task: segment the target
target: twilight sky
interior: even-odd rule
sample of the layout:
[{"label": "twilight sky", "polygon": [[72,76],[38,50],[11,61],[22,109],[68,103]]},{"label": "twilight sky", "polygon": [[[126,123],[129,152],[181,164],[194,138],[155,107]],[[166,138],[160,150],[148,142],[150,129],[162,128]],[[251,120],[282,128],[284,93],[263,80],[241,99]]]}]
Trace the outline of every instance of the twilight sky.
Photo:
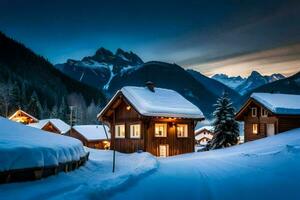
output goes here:
[{"label": "twilight sky", "polygon": [[79,59],[84,56],[93,54],[101,46],[114,51],[119,48],[137,53],[144,61],[157,60],[175,63],[187,68],[193,68],[207,75],[212,75],[216,73],[225,73],[231,75],[239,75],[246,76],[254,69],[266,74],[279,72],[288,75],[300,71],[300,1],[294,0],[211,0],[205,1],[197,0],[125,0],[43,0],[0,0],[0,30],[47,58],[54,64],[64,62],[67,58]]}]

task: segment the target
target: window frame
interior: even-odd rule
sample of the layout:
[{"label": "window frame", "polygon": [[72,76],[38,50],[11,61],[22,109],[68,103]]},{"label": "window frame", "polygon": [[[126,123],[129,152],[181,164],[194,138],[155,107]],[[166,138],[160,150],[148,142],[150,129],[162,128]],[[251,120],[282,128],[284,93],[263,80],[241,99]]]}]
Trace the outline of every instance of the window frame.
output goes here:
[{"label": "window frame", "polygon": [[[176,132],[177,138],[188,138],[188,136],[189,130],[187,129],[189,129],[188,124],[181,123],[183,124],[176,124]],[[184,127],[183,131],[185,132],[185,131],[187,132],[182,135],[184,136],[179,136],[178,132],[179,134],[178,129],[180,127]]]},{"label": "window frame", "polygon": [[[142,133],[141,128],[142,130],[141,125],[141,123],[131,123],[130,125],[129,123],[129,127],[130,137],[132,139],[140,139],[141,137],[141,131]],[[132,133],[132,127],[134,127],[135,126],[139,126],[139,136],[133,136]]]},{"label": "window frame", "polygon": [[[252,134],[257,135],[258,135],[258,134],[259,130],[258,132],[259,128],[259,124],[257,123],[253,123],[252,126]],[[256,132],[255,130],[254,126],[255,127],[256,125]]]},{"label": "window frame", "polygon": [[[258,115],[257,111],[257,107],[252,107],[251,110],[251,116],[253,117],[257,117]],[[255,115],[254,112],[253,111],[255,111]]]},{"label": "window frame", "polygon": [[261,109],[261,117],[268,117],[268,111],[266,109],[262,108]]},{"label": "window frame", "polygon": [[[164,138],[167,137],[168,131],[168,124],[166,123],[154,123],[154,137],[160,138]],[[165,130],[165,134],[163,135],[157,135],[156,132],[156,125],[163,125]]]},{"label": "window frame", "polygon": [[[118,139],[122,139],[126,138],[126,127],[125,123],[118,123],[120,124],[115,124],[115,128],[114,132],[115,130],[114,135],[117,140]],[[118,136],[117,133],[117,127],[119,126],[123,126],[124,128],[124,136]]]}]

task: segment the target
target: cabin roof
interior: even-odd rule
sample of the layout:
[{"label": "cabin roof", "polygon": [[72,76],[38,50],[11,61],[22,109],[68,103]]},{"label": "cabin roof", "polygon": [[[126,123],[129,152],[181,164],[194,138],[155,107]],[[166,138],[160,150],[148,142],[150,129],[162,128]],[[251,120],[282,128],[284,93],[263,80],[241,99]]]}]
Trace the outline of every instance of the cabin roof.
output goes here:
[{"label": "cabin roof", "polygon": [[73,126],[73,129],[83,136],[83,137],[89,141],[96,140],[105,140],[110,139],[110,134],[108,126],[105,125],[106,133],[107,131],[107,137],[103,126],[104,125],[75,125],[77,126]]},{"label": "cabin roof", "polygon": [[108,109],[115,98],[118,94],[122,93],[128,102],[135,108],[137,112],[144,116],[161,117],[175,117],[182,118],[201,119],[205,118],[201,110],[182,96],[177,92],[173,90],[160,88],[155,88],[154,92],[145,87],[126,86],[119,90],[103,110],[99,113],[98,118]]},{"label": "cabin roof", "polygon": [[212,126],[204,126],[200,128],[196,130],[195,129],[195,134],[197,134],[202,131],[205,130],[212,132],[214,131],[214,127]]},{"label": "cabin roof", "polygon": [[32,123],[27,125],[33,127],[40,129],[44,128],[48,123],[50,123],[54,126],[59,130],[61,134],[64,134],[69,131],[71,127],[69,126],[71,125],[69,125],[63,121],[59,119],[42,119],[44,120],[40,120],[36,123]]},{"label": "cabin roof", "polygon": [[27,116],[35,121],[37,121],[39,120],[26,112],[20,109],[18,110],[14,113],[14,114],[9,117],[10,120],[14,118],[20,111],[22,114]]},{"label": "cabin roof", "polygon": [[300,95],[283,94],[263,93],[253,93],[250,97],[256,100],[256,101],[260,103],[268,109],[273,113],[276,114],[285,114],[296,115],[300,114]]},{"label": "cabin roof", "polygon": [[237,113],[235,118],[238,120],[242,120],[241,115],[249,105],[252,101],[259,104],[272,113],[276,115],[300,115],[300,95],[283,94],[265,93],[253,93],[246,103],[245,103]]}]

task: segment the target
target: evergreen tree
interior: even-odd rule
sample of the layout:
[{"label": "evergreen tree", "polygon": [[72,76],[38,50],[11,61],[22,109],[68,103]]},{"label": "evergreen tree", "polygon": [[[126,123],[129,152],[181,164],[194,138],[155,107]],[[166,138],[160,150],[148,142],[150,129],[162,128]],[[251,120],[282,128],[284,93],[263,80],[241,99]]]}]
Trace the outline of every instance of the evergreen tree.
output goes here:
[{"label": "evergreen tree", "polygon": [[26,110],[27,108],[27,97],[26,90],[26,86],[24,82],[22,82],[21,91],[21,100],[20,105],[21,103],[21,108]]},{"label": "evergreen tree", "polygon": [[39,99],[36,92],[34,90],[31,96],[30,100],[28,104],[28,109],[27,109],[29,113],[38,118],[40,118],[42,115],[42,107],[40,103]]},{"label": "evergreen tree", "polygon": [[64,121],[66,122],[69,118],[68,115],[69,117],[68,112],[69,114],[69,109],[67,105],[64,97],[63,96],[61,103],[61,105],[60,105],[58,113],[59,113],[59,118]]},{"label": "evergreen tree", "polygon": [[44,101],[43,108],[42,118],[45,119],[50,118],[50,110],[49,112],[47,101]]},{"label": "evergreen tree", "polygon": [[52,108],[51,112],[50,113],[50,118],[58,118],[58,114],[59,116],[58,111],[58,106],[56,105],[55,104]]},{"label": "evergreen tree", "polygon": [[15,108],[20,108],[21,106],[21,92],[19,87],[17,83],[18,82],[14,82],[14,83],[11,87],[12,103]]},{"label": "evergreen tree", "polygon": [[234,145],[238,143],[239,131],[239,127],[237,122],[234,118],[234,108],[231,101],[228,97],[226,93],[223,93],[223,96],[220,97],[215,105],[216,109],[213,114],[214,118],[214,135],[211,141],[207,144],[206,149],[208,150],[221,148],[228,147]]}]

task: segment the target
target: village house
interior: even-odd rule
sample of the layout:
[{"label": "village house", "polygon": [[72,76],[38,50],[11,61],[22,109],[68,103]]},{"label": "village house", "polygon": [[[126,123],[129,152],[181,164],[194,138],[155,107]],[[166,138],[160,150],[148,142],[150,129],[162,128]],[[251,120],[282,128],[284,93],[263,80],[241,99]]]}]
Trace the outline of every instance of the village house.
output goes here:
[{"label": "village house", "polygon": [[20,109],[18,110],[13,114],[9,117],[10,120],[21,123],[26,124],[34,123],[38,122],[38,119],[34,117],[26,112]]},{"label": "village house", "polygon": [[83,145],[91,148],[100,149],[109,149],[110,147],[110,131],[108,127],[107,126],[99,125],[77,125],[72,127],[71,131],[69,132],[69,136],[80,140],[83,144]]},{"label": "village house", "polygon": [[63,121],[59,119],[44,119],[42,120],[37,121],[39,122],[28,124],[28,126],[29,126],[40,129],[46,131],[55,133],[60,134],[66,134],[70,131],[71,127]]},{"label": "village house", "polygon": [[124,87],[116,93],[107,105],[97,116],[100,121],[109,125],[112,134],[111,145],[111,149],[121,152],[130,153],[138,151],[146,151],[156,156],[166,157],[185,153],[194,152],[195,139],[194,132],[195,124],[200,121],[205,119],[200,109],[187,100],[177,92],[172,90],[160,88],[155,88],[153,83],[147,82],[146,87],[136,87],[130,86]]},{"label": "village house", "polygon": [[201,145],[206,145],[213,137],[214,127],[212,126],[204,126],[200,128],[195,131],[195,136],[196,144]]},{"label": "village house", "polygon": [[236,114],[236,120],[244,122],[244,138],[245,142],[254,140],[270,136],[296,128],[300,128],[300,95],[279,94],[265,93],[253,93],[246,103],[242,107]]}]

